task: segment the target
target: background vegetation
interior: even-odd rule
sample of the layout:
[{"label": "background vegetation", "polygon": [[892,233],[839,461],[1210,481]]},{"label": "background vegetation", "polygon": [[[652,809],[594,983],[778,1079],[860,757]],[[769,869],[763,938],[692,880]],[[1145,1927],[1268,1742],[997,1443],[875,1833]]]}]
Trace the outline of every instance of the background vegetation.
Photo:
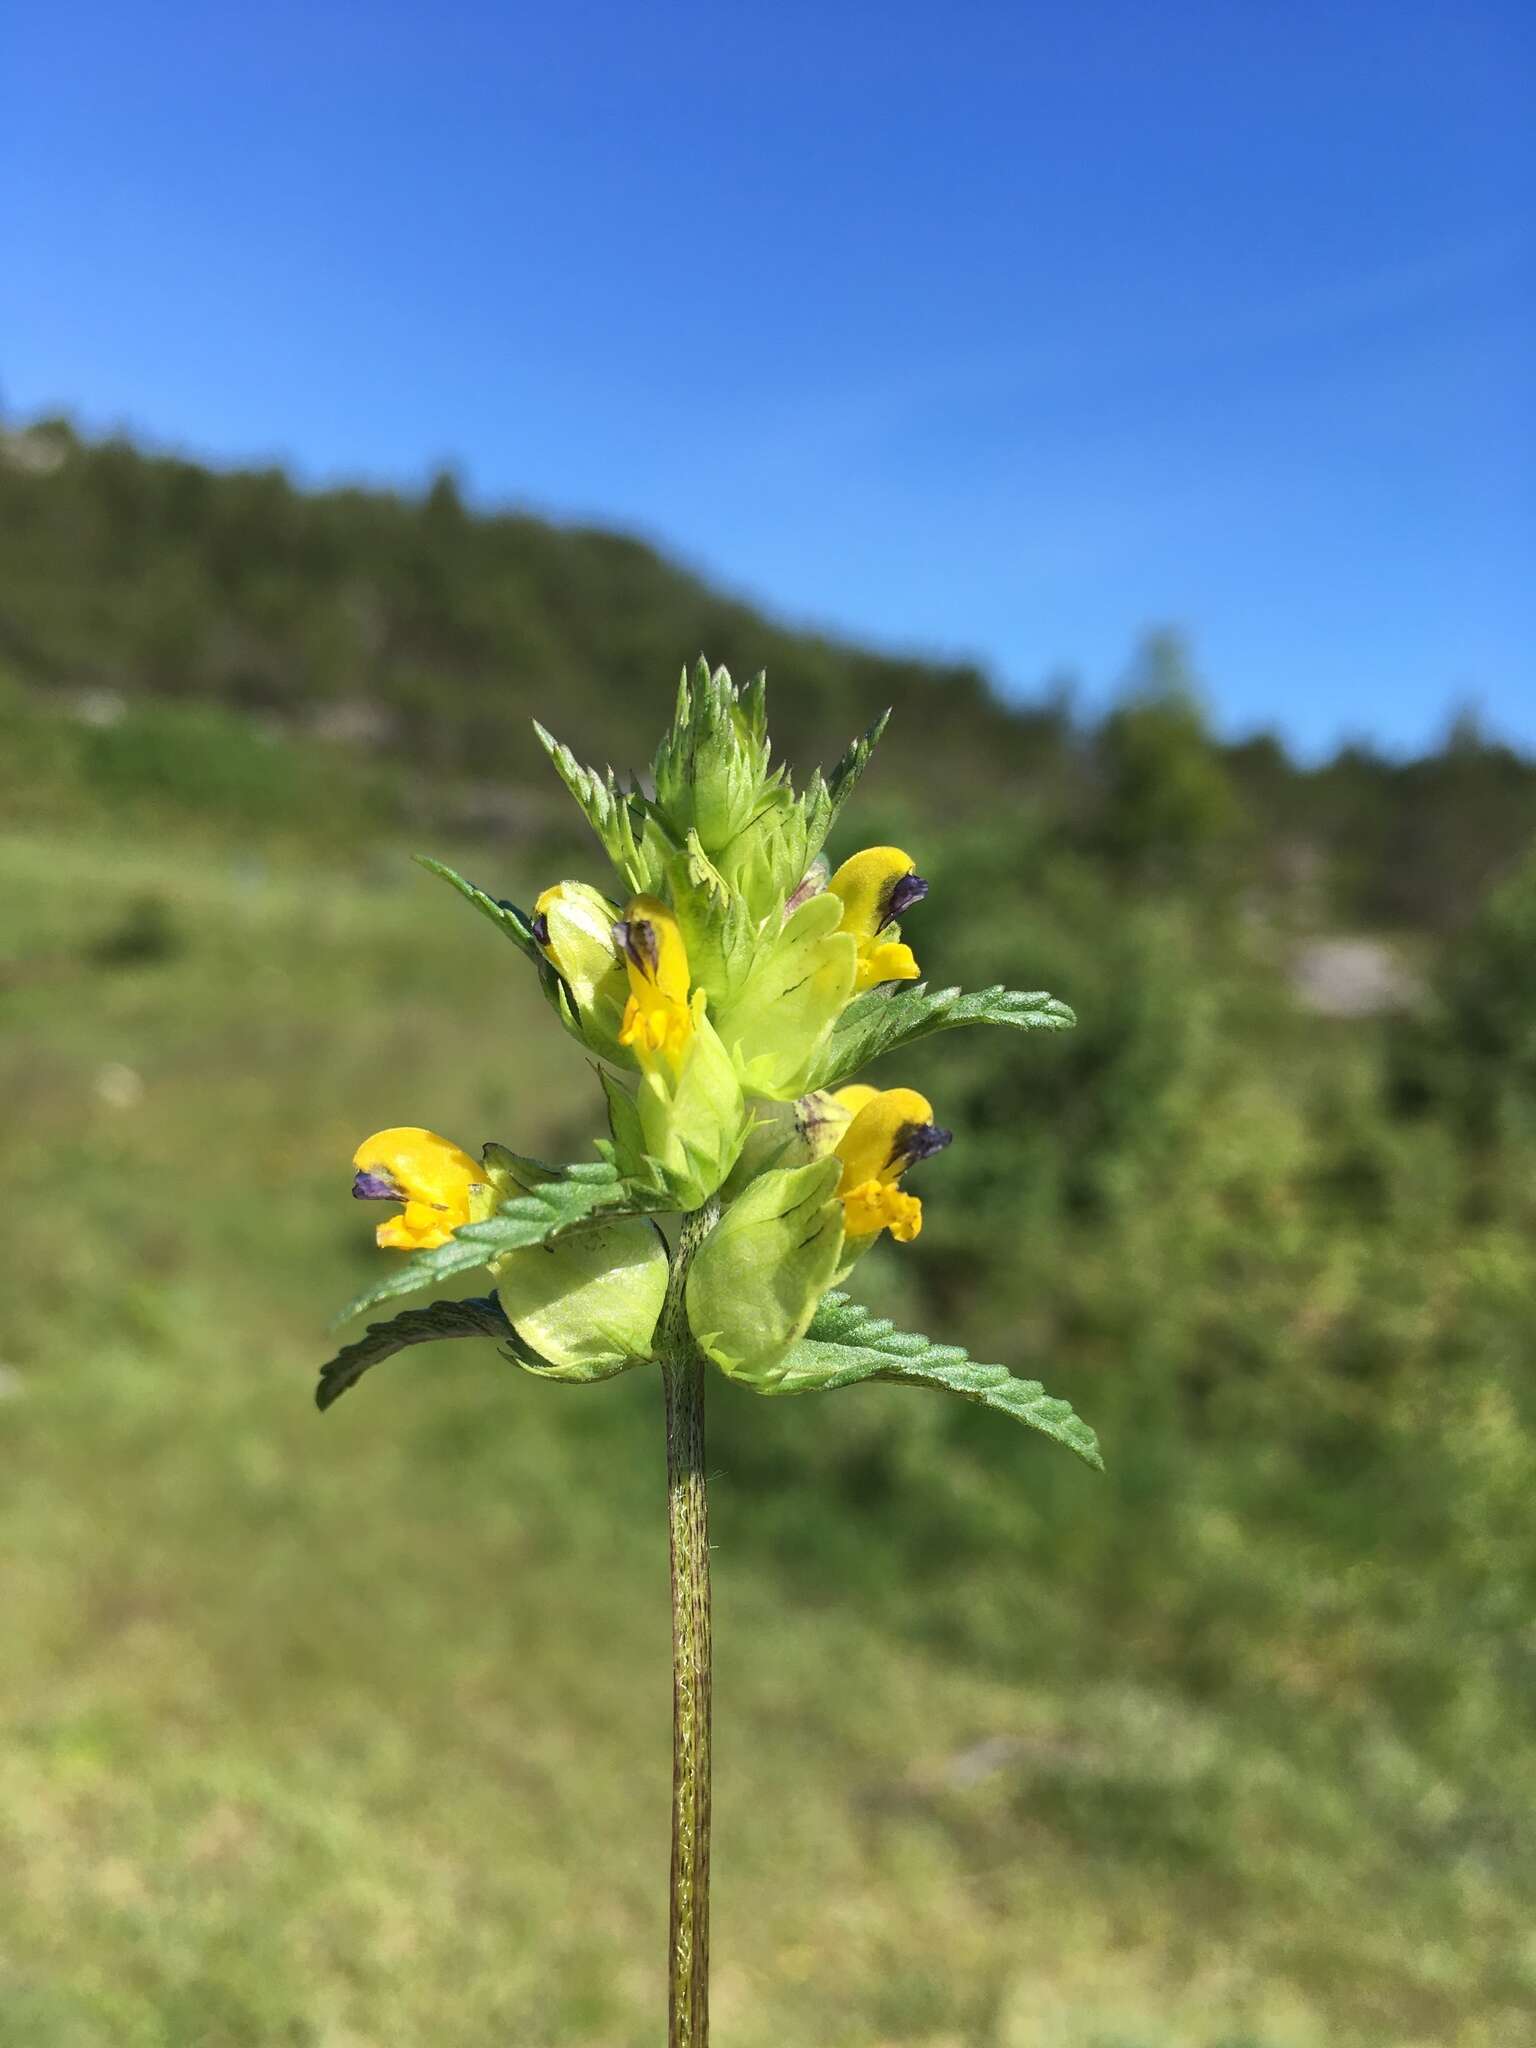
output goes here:
[{"label": "background vegetation", "polygon": [[468,512],[446,478],[419,501],[205,471],[48,426],[9,437],[0,466],[0,991],[5,1132],[0,1853],[14,1891],[0,1942],[5,2038],[49,2048],[351,2048],[649,2042],[661,1998],[667,1687],[659,1391],[640,1373],[596,1391],[539,1388],[468,1344],[409,1353],[321,1423],[308,1403],[327,1318],[375,1256],[345,1188],[357,1137],[399,1120],[573,1157],[593,1134],[588,1079],[509,948],[406,859],[420,845],[515,896],[562,872],[598,876],[525,729],[535,711],[588,754],[641,760],[688,655],[769,668],[778,730],[812,756],[896,705],[856,831],[910,845],[934,886],[908,931],[933,978],[1053,989],[1082,1019],[1057,1043],[978,1035],[918,1047],[902,1066],[959,1135],[927,1172],[923,1239],[865,1262],[862,1291],[886,1311],[1046,1379],[1100,1427],[1107,1479],[965,1408],[867,1387],[811,1405],[712,1391],[719,1658],[718,2028],[722,2043],[870,2048],[1302,2048],[1405,2043],[1505,2048],[1536,2021],[1533,1511],[1536,1494],[1536,769],[1459,720],[1435,757],[1396,765],[1359,748],[1303,771],[1274,742],[1214,743],[1176,640],[1149,641],[1112,713],[1086,722],[1066,689],[1014,710],[973,671],[894,661],[771,625],[626,539]]}]

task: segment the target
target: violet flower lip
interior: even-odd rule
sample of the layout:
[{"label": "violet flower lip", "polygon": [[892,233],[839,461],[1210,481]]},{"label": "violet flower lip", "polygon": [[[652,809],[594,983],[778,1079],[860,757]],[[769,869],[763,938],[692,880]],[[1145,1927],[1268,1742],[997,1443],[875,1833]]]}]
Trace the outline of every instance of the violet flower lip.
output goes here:
[{"label": "violet flower lip", "polygon": [[929,894],[929,883],[914,871],[897,879],[890,890],[881,922],[882,927],[900,916]]},{"label": "violet flower lip", "polygon": [[912,1123],[902,1127],[897,1134],[893,1157],[910,1165],[934,1156],[953,1141],[952,1131],[931,1123]]},{"label": "violet flower lip", "polygon": [[659,967],[660,950],[654,927],[644,917],[617,921],[613,928],[614,941],[621,952],[638,968],[654,977]]}]

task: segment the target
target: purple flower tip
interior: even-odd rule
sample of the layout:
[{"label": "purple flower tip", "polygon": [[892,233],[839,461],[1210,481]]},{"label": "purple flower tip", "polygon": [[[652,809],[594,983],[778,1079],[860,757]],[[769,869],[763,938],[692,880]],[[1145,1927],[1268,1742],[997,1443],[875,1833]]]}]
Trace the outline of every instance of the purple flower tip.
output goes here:
[{"label": "purple flower tip", "polygon": [[909,1166],[931,1157],[946,1148],[952,1142],[953,1132],[935,1124],[911,1123],[902,1127],[897,1134],[892,1157]]},{"label": "purple flower tip", "polygon": [[881,922],[882,927],[900,916],[929,894],[929,883],[914,871],[897,879],[890,890]]},{"label": "purple flower tip", "polygon": [[550,937],[548,919],[543,913],[538,913],[530,920],[530,929],[536,943],[542,948],[548,947]]},{"label": "purple flower tip", "polygon": [[659,943],[653,926],[647,919],[629,919],[616,922],[611,932],[618,951],[643,972],[654,978],[659,966]]},{"label": "purple flower tip", "polygon": [[355,1199],[364,1200],[404,1200],[402,1192],[387,1175],[360,1171],[355,1175],[352,1192]]}]

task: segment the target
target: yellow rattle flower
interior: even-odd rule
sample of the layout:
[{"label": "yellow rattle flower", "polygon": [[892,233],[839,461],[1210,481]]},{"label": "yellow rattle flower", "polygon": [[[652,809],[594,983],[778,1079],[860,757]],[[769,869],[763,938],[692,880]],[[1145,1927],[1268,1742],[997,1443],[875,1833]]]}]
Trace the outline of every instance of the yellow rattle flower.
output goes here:
[{"label": "yellow rattle flower", "polygon": [[842,864],[828,882],[829,891],[841,899],[844,907],[839,929],[854,935],[859,953],[854,993],[861,993],[884,982],[918,979],[920,970],[911,949],[901,941],[896,919],[926,896],[929,888],[909,856],[895,847],[874,847],[858,853]]},{"label": "yellow rattle flower", "polygon": [[632,1049],[648,1071],[663,1057],[675,1071],[680,1064],[696,1028],[689,997],[689,963],[678,923],[670,909],[655,896],[639,895],[630,902],[625,917],[613,926],[612,938],[628,970],[630,993],[619,1031],[619,1043]]},{"label": "yellow rattle flower", "polygon": [[922,1202],[900,1190],[899,1178],[910,1166],[943,1150],[951,1141],[952,1133],[932,1122],[932,1107],[925,1097],[911,1089],[878,1090],[860,1083],[835,1091],[833,1101],[851,1118],[834,1154],[843,1163],[837,1194],[843,1205],[845,1233],[849,1239],[869,1238],[888,1227],[897,1242],[910,1242],[920,1233]]},{"label": "yellow rattle flower", "polygon": [[375,1238],[380,1247],[412,1251],[435,1248],[448,1242],[457,1227],[490,1214],[494,1194],[482,1165],[447,1139],[419,1127],[394,1127],[372,1135],[355,1152],[353,1195],[358,1199],[393,1200],[404,1204],[403,1212],[378,1225]]}]

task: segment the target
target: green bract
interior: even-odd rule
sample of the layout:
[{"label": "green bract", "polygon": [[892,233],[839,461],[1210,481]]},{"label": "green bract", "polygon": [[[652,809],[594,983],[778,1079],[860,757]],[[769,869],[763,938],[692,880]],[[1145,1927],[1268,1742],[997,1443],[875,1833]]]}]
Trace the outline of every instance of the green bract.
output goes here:
[{"label": "green bract", "polygon": [[794,1169],[761,1173],[728,1208],[697,1254],[686,1279],[686,1305],[689,1324],[703,1352],[729,1375],[766,1392],[776,1384],[788,1347],[805,1332],[838,1267],[843,1247],[842,1208],[835,1195],[840,1169],[832,1158]]},{"label": "green bract", "polygon": [[552,882],[527,910],[426,860],[503,934],[597,1067],[609,1129],[594,1158],[557,1168],[490,1144],[480,1156],[418,1127],[391,1127],[358,1147],[354,1194],[395,1206],[378,1233],[396,1259],[353,1304],[358,1310],[452,1276],[489,1268],[497,1294],[407,1310],[340,1352],[322,1377],[324,1406],[378,1358],[436,1336],[493,1335],[514,1362],[547,1378],[592,1381],[659,1357],[701,1355],[759,1393],[818,1392],[872,1376],[952,1389],[1091,1454],[1091,1432],[1031,1382],[870,1320],[830,1290],[881,1235],[905,1245],[920,1234],[923,1204],[907,1180],[951,1138],[928,1099],[909,1086],[872,1087],[855,1078],[866,1062],[958,1025],[992,1023],[1028,1030],[1067,1028],[1072,1012],[1043,992],[929,990],[918,978],[926,881],[899,847],[823,849],[879,738],[883,719],[799,792],[772,758],[762,677],[743,688],[702,662],[680,682],[674,714],[643,783],[588,769],[541,727],[537,734],[611,865],[609,876]]},{"label": "green bract", "polygon": [[836,896],[813,894],[784,921],[780,930],[756,949],[751,965],[737,991],[723,1007],[719,1029],[746,1087],[757,1094],[789,1100],[804,1092],[836,1022],[851,1000],[857,951],[853,938],[837,930],[842,909]]},{"label": "green bract", "polygon": [[651,1222],[633,1218],[566,1234],[552,1246],[512,1252],[490,1262],[500,1304],[517,1335],[534,1355],[529,1369],[545,1370],[551,1377],[578,1381],[608,1377],[650,1357],[657,1322],[666,1294],[669,1272],[666,1242]]},{"label": "green bract", "polygon": [[684,1212],[701,1206],[723,1183],[741,1149],[748,1128],[738,1074],[701,1006],[693,1021],[692,1037],[674,1075],[661,1063],[644,1074],[638,1088],[638,1122],[644,1149],[643,1159],[630,1161],[632,1171],[642,1175],[648,1168],[673,1197],[672,1206]]}]

